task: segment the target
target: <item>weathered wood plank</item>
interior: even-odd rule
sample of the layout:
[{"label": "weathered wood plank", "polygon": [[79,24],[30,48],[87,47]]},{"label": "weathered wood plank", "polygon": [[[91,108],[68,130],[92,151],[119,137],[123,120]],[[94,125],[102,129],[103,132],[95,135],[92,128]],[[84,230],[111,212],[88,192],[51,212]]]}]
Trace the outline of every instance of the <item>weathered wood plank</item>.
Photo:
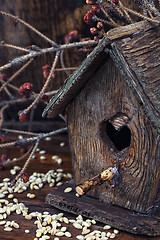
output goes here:
[{"label": "weathered wood plank", "polygon": [[[75,195],[75,189],[74,191],[75,186],[72,179],[71,181],[54,191],[48,194],[46,198],[46,203],[50,203],[49,204],[64,211],[73,213],[77,215],[80,214],[88,218],[92,218],[103,223],[111,225],[113,227],[130,232],[136,234],[142,234],[152,236],[160,235],[160,221],[159,217],[150,217],[146,215],[140,215],[122,208],[106,203],[104,203],[92,198],[84,196],[77,198]],[[69,193],[64,193],[64,189],[69,186],[73,188],[73,191]]]},{"label": "weathered wood plank", "polygon": [[125,43],[118,43],[118,47],[114,45],[111,51],[113,55],[115,61],[122,71],[125,76],[126,76],[126,80],[134,91],[137,98],[142,104],[142,106],[146,113],[149,118],[157,129],[160,130],[160,66],[159,62],[160,56],[160,30],[158,26],[157,28],[150,30],[144,34],[141,34],[141,36],[134,36],[129,40]]}]

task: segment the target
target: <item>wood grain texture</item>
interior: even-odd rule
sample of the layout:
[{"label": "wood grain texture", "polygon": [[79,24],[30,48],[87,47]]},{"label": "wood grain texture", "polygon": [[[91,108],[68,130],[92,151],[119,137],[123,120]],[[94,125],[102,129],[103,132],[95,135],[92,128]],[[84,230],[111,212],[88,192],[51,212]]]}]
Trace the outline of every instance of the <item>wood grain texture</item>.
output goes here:
[{"label": "wood grain texture", "polygon": [[[88,194],[104,201],[112,203],[133,210],[141,212],[145,212],[149,206],[153,205],[158,193],[160,163],[159,162],[159,148],[160,142],[156,131],[152,126],[149,120],[136,100],[124,79],[110,58],[107,58],[104,63],[91,78],[79,94],[69,106],[67,110],[68,114],[68,122],[71,150],[72,150],[73,164],[75,182],[77,185],[81,182],[93,177],[103,170],[110,166],[119,166],[120,178],[118,185],[114,188],[110,188],[106,183],[89,192]],[[129,147],[119,152],[115,147],[106,134],[106,121],[116,115],[121,112],[129,117],[130,121],[126,124],[131,132],[131,142]]]},{"label": "wood grain texture", "polygon": [[160,46],[159,42],[160,36],[160,28],[158,27],[149,31],[138,36],[134,36],[126,41],[127,42],[122,42],[117,44],[113,44],[113,48],[111,52],[115,61],[115,62],[125,76],[125,78],[129,85],[130,85],[138,100],[141,104],[145,112],[159,132],[160,130],[160,70],[159,66],[160,52]]}]

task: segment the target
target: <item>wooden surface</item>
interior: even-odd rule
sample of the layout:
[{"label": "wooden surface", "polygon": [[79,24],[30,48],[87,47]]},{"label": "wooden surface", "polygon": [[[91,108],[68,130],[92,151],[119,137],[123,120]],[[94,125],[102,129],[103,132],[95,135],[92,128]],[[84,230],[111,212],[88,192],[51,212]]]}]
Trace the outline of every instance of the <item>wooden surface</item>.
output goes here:
[{"label": "wooden surface", "polygon": [[[52,142],[43,142],[40,148],[47,151],[46,155],[48,159],[43,161],[39,159],[40,154],[36,154],[38,159],[33,160],[28,169],[28,173],[31,174],[36,171],[37,172],[46,172],[51,169],[56,169],[61,167],[67,172],[71,172],[71,159],[68,144],[68,138],[64,135],[62,136],[58,136],[53,138]],[[17,229],[12,232],[4,232],[2,226],[0,226],[0,240],[33,240],[35,236],[35,232],[36,228],[34,224],[33,225],[34,220],[28,220],[24,219],[24,217],[20,215],[13,214],[9,216],[8,220],[15,220],[20,225],[20,229]],[[46,186],[40,190],[36,190],[32,191],[36,194],[36,199],[28,199],[26,196],[28,191],[21,194],[14,194],[19,200],[20,202],[24,202],[29,209],[29,212],[36,211],[45,212],[43,211],[48,211],[52,214],[62,212],[53,207],[52,207],[45,203],[45,198],[47,194],[54,190],[53,188],[49,188],[46,183]],[[152,237],[140,236],[129,234],[125,232],[120,231],[120,232],[115,239],[120,240],[160,240],[160,237]],[[11,177],[10,170],[14,165],[9,165],[11,166],[7,168],[0,172],[0,182],[5,177]],[[19,155],[19,151],[16,149],[12,149],[5,151],[7,150],[1,150],[1,154],[6,153],[11,157],[16,157]],[[51,156],[56,154],[62,157],[63,162],[61,166],[55,163],[51,160]],[[76,239],[76,235],[79,235],[81,231],[76,229],[69,225],[68,228],[72,235],[72,239]],[[102,229],[102,224],[98,223],[93,229]],[[75,216],[71,214],[65,213],[68,218],[75,218]],[[65,147],[61,147],[58,145],[62,142],[66,143]],[[30,233],[28,234],[24,233],[24,229],[29,229]],[[16,165],[22,166],[24,162],[20,162],[22,163]],[[64,240],[68,238],[61,237],[60,239]],[[53,237],[50,239],[54,239]]]}]

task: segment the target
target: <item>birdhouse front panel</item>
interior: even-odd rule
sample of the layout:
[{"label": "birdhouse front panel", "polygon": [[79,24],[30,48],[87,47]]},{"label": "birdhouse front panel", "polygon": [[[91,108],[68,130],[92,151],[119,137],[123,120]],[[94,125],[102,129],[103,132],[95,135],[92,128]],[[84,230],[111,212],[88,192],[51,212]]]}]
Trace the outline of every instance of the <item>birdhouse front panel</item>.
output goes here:
[{"label": "birdhouse front panel", "polygon": [[76,185],[80,184],[102,172],[109,167],[117,167],[120,175],[118,182],[114,188],[106,182],[87,193],[88,195],[110,203],[140,212],[146,212],[147,208],[153,205],[158,193],[159,179],[160,157],[159,148],[160,144],[156,129],[154,128],[130,89],[124,78],[108,54],[103,62],[89,79],[83,88],[70,104],[67,109],[69,134],[71,149],[73,160],[73,172]]}]

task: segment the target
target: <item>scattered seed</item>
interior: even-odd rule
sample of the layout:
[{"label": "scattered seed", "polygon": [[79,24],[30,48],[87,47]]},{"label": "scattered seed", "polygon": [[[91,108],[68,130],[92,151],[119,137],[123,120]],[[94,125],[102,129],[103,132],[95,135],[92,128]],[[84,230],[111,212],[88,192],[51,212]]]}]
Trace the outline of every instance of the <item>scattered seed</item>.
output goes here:
[{"label": "scattered seed", "polygon": [[112,227],[110,225],[106,225],[103,227],[104,230],[108,230]]},{"label": "scattered seed", "polygon": [[117,234],[120,232],[116,229],[114,229],[114,233]]},{"label": "scattered seed", "polygon": [[14,228],[18,229],[19,228],[19,224],[14,222],[13,225]]},{"label": "scattered seed", "polygon": [[56,185],[56,186],[60,186],[64,184],[62,182],[58,182]]},{"label": "scattered seed", "polygon": [[115,232],[114,234],[113,232],[110,236],[111,239],[115,238],[116,236]]},{"label": "scattered seed", "polygon": [[29,234],[27,233],[30,233],[30,230],[26,229],[25,232],[25,233]]},{"label": "scattered seed", "polygon": [[69,221],[67,217],[63,217],[63,219],[64,223],[69,224]]},{"label": "scattered seed", "polygon": [[61,230],[63,232],[65,232],[67,228],[66,227],[62,227]]},{"label": "scattered seed", "polygon": [[4,208],[0,208],[0,214],[1,214],[5,213],[5,209]]},{"label": "scattered seed", "polygon": [[0,198],[4,198],[6,196],[4,194],[0,193]]},{"label": "scattered seed", "polygon": [[65,232],[65,236],[67,237],[71,237],[72,236],[70,232]]},{"label": "scattered seed", "polygon": [[18,171],[22,168],[21,167],[17,166],[14,166],[14,170]]},{"label": "scattered seed", "polygon": [[14,203],[18,203],[18,199],[16,198],[14,198],[13,201]]},{"label": "scattered seed", "polygon": [[71,187],[67,187],[64,191],[66,193],[68,193],[72,191],[72,188]]},{"label": "scattered seed", "polygon": [[45,160],[47,158],[44,156],[40,156],[41,161],[42,160]]},{"label": "scattered seed", "polygon": [[6,222],[7,221],[0,221],[0,225],[4,225]]},{"label": "scattered seed", "polygon": [[78,224],[80,223],[75,222],[74,224],[73,222],[73,226],[77,229],[82,229],[82,225]]},{"label": "scattered seed", "polygon": [[64,236],[64,232],[60,232],[62,231],[55,233],[56,236]]},{"label": "scattered seed", "polygon": [[8,197],[10,199],[14,197],[14,195],[13,194],[9,194]]},{"label": "scattered seed", "polygon": [[15,169],[11,169],[10,172],[13,176],[14,175],[16,174],[16,170]]},{"label": "scattered seed", "polygon": [[36,197],[35,194],[30,194],[29,197],[31,199],[35,198]]},{"label": "scattered seed", "polygon": [[4,231],[11,231],[14,230],[10,227],[6,227],[5,226]]},{"label": "scattered seed", "polygon": [[64,147],[65,145],[64,141],[63,143],[62,141],[60,144],[60,147]]},{"label": "scattered seed", "polygon": [[32,215],[25,215],[25,219],[30,220],[32,219]]},{"label": "scattered seed", "polygon": [[84,236],[80,235],[78,235],[75,237],[79,240],[84,240]]},{"label": "scattered seed", "polygon": [[62,159],[60,157],[58,160],[57,158],[57,163],[60,164],[62,163]]},{"label": "scattered seed", "polygon": [[51,141],[51,137],[47,137],[46,136],[45,141]]},{"label": "scattered seed", "polygon": [[110,231],[109,233],[108,231],[106,234],[106,238],[107,236],[109,238],[111,235]]},{"label": "scattered seed", "polygon": [[9,182],[10,180],[10,178],[5,178],[4,177],[3,182]]}]

